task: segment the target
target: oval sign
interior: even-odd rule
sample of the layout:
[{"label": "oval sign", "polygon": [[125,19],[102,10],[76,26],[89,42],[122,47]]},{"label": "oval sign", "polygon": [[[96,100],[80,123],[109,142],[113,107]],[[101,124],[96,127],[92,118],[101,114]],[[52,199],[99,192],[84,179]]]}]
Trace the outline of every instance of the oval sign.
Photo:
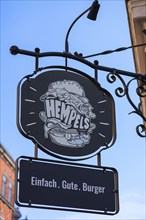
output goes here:
[{"label": "oval sign", "polygon": [[110,93],[104,89],[93,79],[87,75],[68,71],[56,70],[53,70],[45,72],[38,75],[34,78],[25,79],[20,82],[18,88],[18,111],[17,118],[19,131],[28,138],[32,139],[42,150],[49,154],[66,159],[74,160],[83,159],[90,157],[102,150],[111,146],[112,146],[115,140],[116,133],[115,124],[115,112],[114,101]]}]

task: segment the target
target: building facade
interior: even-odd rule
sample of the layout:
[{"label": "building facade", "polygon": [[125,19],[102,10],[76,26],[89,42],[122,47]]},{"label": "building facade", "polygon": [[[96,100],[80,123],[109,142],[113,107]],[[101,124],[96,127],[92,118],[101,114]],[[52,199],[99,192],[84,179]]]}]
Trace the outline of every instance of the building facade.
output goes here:
[{"label": "building facade", "polygon": [[[129,28],[131,37],[132,45],[146,44],[146,0],[125,0],[126,4],[128,18],[129,24]],[[138,73],[145,74],[146,76],[146,46],[140,46],[142,47],[137,47],[133,49],[133,53],[134,57],[136,72]],[[146,84],[144,88],[145,89],[144,93],[145,97],[142,97],[141,99],[143,115],[146,117]],[[145,128],[146,126],[146,121],[145,123]],[[139,84],[140,87],[140,82],[138,82]]]},{"label": "building facade", "polygon": [[0,143],[0,220],[11,220],[13,219],[14,205],[15,178],[15,163],[11,156],[8,153]]}]

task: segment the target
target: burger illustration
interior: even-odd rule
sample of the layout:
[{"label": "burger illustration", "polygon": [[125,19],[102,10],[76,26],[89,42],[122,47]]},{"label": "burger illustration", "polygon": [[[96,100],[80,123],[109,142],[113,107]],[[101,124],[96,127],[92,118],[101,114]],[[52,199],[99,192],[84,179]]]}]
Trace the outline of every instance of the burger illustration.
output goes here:
[{"label": "burger illustration", "polygon": [[56,144],[61,146],[72,147],[83,147],[90,142],[92,132],[96,127],[94,123],[91,123],[91,120],[97,116],[92,112],[93,108],[89,102],[88,98],[86,98],[84,90],[82,86],[78,82],[70,80],[65,80],[61,81],[56,81],[48,85],[48,91],[39,98],[44,104],[44,111],[41,111],[39,114],[40,119],[44,122],[44,138],[50,138],[52,142]]}]

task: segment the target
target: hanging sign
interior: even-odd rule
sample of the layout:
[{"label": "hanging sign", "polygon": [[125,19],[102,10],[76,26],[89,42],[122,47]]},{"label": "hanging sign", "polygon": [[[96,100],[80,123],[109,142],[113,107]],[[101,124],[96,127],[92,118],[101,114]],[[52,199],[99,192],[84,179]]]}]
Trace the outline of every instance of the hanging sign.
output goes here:
[{"label": "hanging sign", "polygon": [[74,159],[81,158],[81,159],[89,157],[93,154],[95,154],[103,149],[112,146],[115,140],[115,117],[114,102],[110,93],[104,89],[93,79],[87,75],[68,71],[56,70],[44,72],[34,78],[30,78],[20,81],[18,88],[18,126],[22,134],[31,139],[43,150],[47,153],[52,154],[59,157],[68,158],[70,157]]},{"label": "hanging sign", "polygon": [[118,174],[116,169],[107,167],[99,167],[88,165],[68,163],[64,163],[57,161],[45,160],[26,157],[20,157],[17,161],[17,176],[16,180],[17,182],[16,201],[17,205],[27,207],[53,209],[73,211],[78,211],[111,215],[118,213],[119,209],[118,186]]}]

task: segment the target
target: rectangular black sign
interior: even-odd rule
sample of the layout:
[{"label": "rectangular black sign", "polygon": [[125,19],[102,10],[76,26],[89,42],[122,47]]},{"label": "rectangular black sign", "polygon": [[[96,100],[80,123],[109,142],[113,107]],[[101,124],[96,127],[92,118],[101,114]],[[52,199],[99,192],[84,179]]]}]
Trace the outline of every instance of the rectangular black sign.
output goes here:
[{"label": "rectangular black sign", "polygon": [[62,210],[96,213],[114,215],[119,211],[118,186],[118,175],[116,169],[107,167],[101,167],[70,163],[66,163],[58,161],[46,160],[38,159],[27,157],[20,157],[17,161],[17,184],[16,201],[17,205],[22,206],[38,208],[48,208]]}]

